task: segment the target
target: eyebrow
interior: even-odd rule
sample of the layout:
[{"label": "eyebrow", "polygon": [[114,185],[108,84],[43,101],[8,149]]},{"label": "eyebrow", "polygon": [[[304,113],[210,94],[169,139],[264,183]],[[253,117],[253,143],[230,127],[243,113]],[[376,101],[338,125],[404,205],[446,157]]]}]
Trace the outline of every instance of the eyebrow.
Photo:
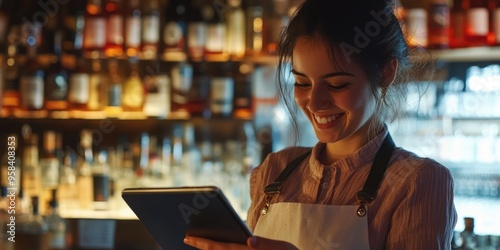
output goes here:
[{"label": "eyebrow", "polygon": [[[340,71],[342,72],[332,72],[324,75],[320,78],[324,78],[322,79],[338,76],[354,76],[354,75],[350,73],[344,72]],[[292,69],[291,72],[292,74],[300,76],[307,77],[305,73],[299,72],[294,69]]]}]

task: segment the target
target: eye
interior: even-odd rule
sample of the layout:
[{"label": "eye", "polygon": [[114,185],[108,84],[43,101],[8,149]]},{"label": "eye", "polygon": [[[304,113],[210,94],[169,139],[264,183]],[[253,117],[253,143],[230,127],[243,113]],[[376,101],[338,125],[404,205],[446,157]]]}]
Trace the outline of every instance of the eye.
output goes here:
[{"label": "eye", "polygon": [[311,84],[303,83],[301,83],[295,82],[294,85],[295,88],[306,88],[310,86],[311,86]]},{"label": "eye", "polygon": [[344,84],[340,85],[328,85],[328,87],[332,90],[337,91],[342,90],[349,86],[351,84]]}]

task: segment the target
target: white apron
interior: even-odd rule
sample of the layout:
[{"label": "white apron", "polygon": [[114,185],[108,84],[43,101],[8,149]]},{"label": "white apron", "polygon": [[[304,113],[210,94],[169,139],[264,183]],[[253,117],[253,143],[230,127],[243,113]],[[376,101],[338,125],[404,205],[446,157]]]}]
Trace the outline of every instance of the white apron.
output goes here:
[{"label": "white apron", "polygon": [[257,223],[254,231],[254,235],[272,239],[285,241],[291,243],[301,250],[322,250],[337,249],[358,250],[369,249],[367,220],[367,216],[360,217],[355,213],[360,205],[329,205],[298,203],[285,202],[271,204],[266,215],[261,215]]}]

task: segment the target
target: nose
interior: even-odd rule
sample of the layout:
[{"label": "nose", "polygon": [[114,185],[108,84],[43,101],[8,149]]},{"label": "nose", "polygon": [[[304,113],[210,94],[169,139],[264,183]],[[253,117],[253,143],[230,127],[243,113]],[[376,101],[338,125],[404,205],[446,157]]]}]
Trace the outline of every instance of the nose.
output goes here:
[{"label": "nose", "polygon": [[324,84],[313,84],[313,86],[309,94],[309,98],[308,102],[307,107],[311,112],[315,112],[331,107],[334,101],[328,90],[325,86]]}]

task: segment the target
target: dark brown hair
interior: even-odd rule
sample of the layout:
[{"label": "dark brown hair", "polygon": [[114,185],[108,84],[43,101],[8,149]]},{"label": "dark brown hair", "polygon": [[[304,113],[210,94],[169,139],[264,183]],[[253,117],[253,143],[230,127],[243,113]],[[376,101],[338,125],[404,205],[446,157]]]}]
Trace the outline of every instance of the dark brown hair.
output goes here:
[{"label": "dark brown hair", "polygon": [[[298,132],[296,116],[297,107],[290,98],[293,94],[286,81],[290,73],[287,67],[293,60],[292,56],[294,47],[299,38],[306,37],[321,39],[331,46],[330,55],[333,63],[346,65],[352,62],[360,64],[365,71],[372,84],[372,91],[377,100],[376,112],[370,124],[370,132],[375,134],[380,127],[381,123],[394,121],[401,113],[406,95],[406,89],[403,84],[410,79],[410,69],[412,65],[409,56],[409,50],[399,20],[395,17],[393,2],[388,0],[306,0],[298,8],[291,18],[288,26],[283,29],[280,38],[278,48],[278,77],[280,97],[290,112],[292,125],[295,131]],[[397,60],[398,64],[396,80],[387,88],[383,87],[380,83],[384,67],[392,60]],[[297,141],[299,134],[295,132]]]}]

